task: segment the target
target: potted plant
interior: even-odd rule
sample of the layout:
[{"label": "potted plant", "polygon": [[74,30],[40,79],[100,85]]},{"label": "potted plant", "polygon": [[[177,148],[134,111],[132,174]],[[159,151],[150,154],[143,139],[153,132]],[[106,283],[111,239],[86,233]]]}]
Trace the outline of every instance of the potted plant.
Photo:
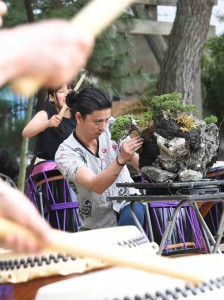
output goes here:
[{"label": "potted plant", "polygon": [[172,93],[153,97],[150,104],[142,118],[131,114],[121,116],[116,119],[111,129],[111,133],[112,139],[117,141],[126,137],[134,131],[145,140],[139,152],[140,158],[139,164],[142,174],[153,182],[180,181],[195,181],[200,180],[207,174],[208,170],[217,159],[219,144],[219,131],[216,124],[217,118],[213,116],[200,120],[192,115],[196,110],[195,105],[183,105],[180,93]]}]

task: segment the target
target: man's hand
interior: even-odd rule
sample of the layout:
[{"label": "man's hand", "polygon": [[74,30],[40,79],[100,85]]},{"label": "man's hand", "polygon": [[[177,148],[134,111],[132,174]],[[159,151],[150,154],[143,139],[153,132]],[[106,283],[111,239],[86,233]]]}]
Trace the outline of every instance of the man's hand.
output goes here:
[{"label": "man's hand", "polygon": [[138,137],[134,137],[133,139],[130,139],[123,142],[120,155],[119,156],[119,162],[122,164],[124,164],[131,159],[137,150],[140,149],[143,143],[143,139]]}]

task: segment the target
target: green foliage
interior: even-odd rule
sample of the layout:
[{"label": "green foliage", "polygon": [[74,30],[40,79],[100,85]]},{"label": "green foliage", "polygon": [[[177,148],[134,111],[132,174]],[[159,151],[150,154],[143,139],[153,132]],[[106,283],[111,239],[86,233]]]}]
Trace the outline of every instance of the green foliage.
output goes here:
[{"label": "green foliage", "polygon": [[222,120],[224,116],[224,84],[223,86],[224,78],[224,55],[223,57],[224,49],[224,34],[220,36],[211,38],[206,44],[204,54],[201,62],[202,68],[202,87],[204,102],[204,107],[207,114],[214,114],[220,120]]},{"label": "green foliage", "polygon": [[3,28],[9,28],[19,24],[22,24],[27,23],[27,18],[24,3],[23,1],[18,1],[8,0],[7,3],[8,10],[7,14],[3,17]]},{"label": "green foliage", "polygon": [[213,124],[211,123],[216,124],[218,122],[218,118],[216,116],[212,115],[211,116],[204,118],[204,122],[207,124]]},{"label": "green foliage", "polygon": [[[115,22],[97,38],[93,53],[86,67],[86,75],[85,85],[93,85],[105,89],[113,95],[121,97],[127,93],[134,92],[138,89],[139,82],[145,82],[147,79],[147,75],[143,72],[142,68],[130,71],[130,64],[134,59],[132,52],[133,45],[132,41],[133,37],[126,32],[134,26],[134,17],[127,12],[122,14],[120,18]],[[73,0],[69,1],[63,0],[29,0],[32,7],[35,21],[55,18],[70,19],[80,11],[90,0]],[[10,27],[18,24],[27,23],[27,19],[24,1],[14,1],[12,0],[7,2],[9,3],[9,10],[6,18],[4,22],[5,27]],[[125,28],[125,32],[121,32],[121,28]],[[99,14],[104,13],[99,10]]]},{"label": "green foliage", "polygon": [[25,122],[22,118],[22,113],[25,109],[25,105],[19,105],[19,103],[13,104],[12,105],[13,99],[9,100],[7,97],[10,90],[7,86],[0,88],[1,93],[0,96],[0,129],[1,143],[0,148],[5,148],[10,153],[14,153],[14,155],[19,156],[21,148],[22,134],[22,130],[25,126]]},{"label": "green foliage", "polygon": [[150,124],[153,120],[153,112],[149,109],[148,111],[144,112],[143,116],[144,120],[147,124]]},{"label": "green foliage", "polygon": [[170,94],[165,94],[158,96],[154,96],[151,101],[149,106],[148,111],[152,113],[152,119],[159,118],[157,117],[167,116],[172,118],[176,118],[180,113],[185,112],[196,111],[196,109],[195,105],[184,105],[182,102],[182,97],[180,93],[175,92]]},{"label": "green foliage", "polygon": [[125,28],[129,28],[133,26],[133,17],[127,14],[123,14],[121,18],[101,34],[96,41],[94,51],[86,67],[88,77],[93,82],[94,86],[98,86],[106,90],[115,96],[121,97],[125,94],[130,93],[138,89],[139,82],[145,81],[147,76],[140,67],[134,71],[130,71],[130,63],[134,61],[134,57],[132,55],[133,43],[133,39],[131,35],[119,31],[119,23],[125,24]]},{"label": "green foliage", "polygon": [[22,120],[16,120],[13,125],[14,126],[9,126],[5,128],[6,127],[0,126],[1,146],[1,148],[4,148],[8,150],[8,152],[13,153],[14,155],[18,157],[20,155],[22,138],[22,131],[25,125],[25,122]]},{"label": "green foliage", "polygon": [[211,51],[210,52],[215,60],[218,59],[218,62],[221,58],[223,62],[224,60],[223,56],[222,58],[221,55],[221,54],[224,50],[224,35],[222,35],[218,37],[212,37],[207,41],[206,46],[207,49]]},{"label": "green foliage", "polygon": [[[116,141],[124,138],[130,134],[133,129],[133,117],[138,123],[138,125],[146,127],[151,125],[155,120],[165,116],[176,120],[177,122],[182,124],[181,130],[186,131],[190,131],[197,126],[192,116],[187,115],[188,112],[196,111],[195,105],[184,105],[182,102],[182,98],[180,93],[173,93],[169,94],[165,94],[158,96],[153,96],[146,110],[143,114],[143,120],[139,117],[129,114],[118,117],[115,121],[112,127],[111,131],[112,139]],[[141,133],[137,126],[140,135]]]},{"label": "green foliage", "polygon": [[127,137],[133,130],[137,130],[139,133],[139,127],[137,126],[142,124],[142,121],[140,117],[134,115],[128,114],[129,115],[124,115],[117,118],[113,124],[110,131],[111,131],[111,139],[115,141],[118,141],[123,139]]}]

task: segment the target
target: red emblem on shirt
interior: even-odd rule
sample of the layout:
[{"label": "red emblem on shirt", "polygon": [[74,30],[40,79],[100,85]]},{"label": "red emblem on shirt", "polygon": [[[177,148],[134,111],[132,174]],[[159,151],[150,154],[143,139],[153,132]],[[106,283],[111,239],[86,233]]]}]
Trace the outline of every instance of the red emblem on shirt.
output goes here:
[{"label": "red emblem on shirt", "polygon": [[117,150],[118,146],[115,144],[113,144],[112,147],[113,150]]},{"label": "red emblem on shirt", "polygon": [[107,153],[107,149],[105,148],[103,148],[102,151],[102,153]]}]

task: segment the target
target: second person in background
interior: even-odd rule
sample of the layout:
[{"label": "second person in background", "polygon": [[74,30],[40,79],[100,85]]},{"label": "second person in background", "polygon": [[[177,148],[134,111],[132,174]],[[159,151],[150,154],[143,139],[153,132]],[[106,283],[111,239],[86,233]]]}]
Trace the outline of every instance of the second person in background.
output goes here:
[{"label": "second person in background", "polygon": [[46,99],[45,106],[44,110],[39,111],[28,124],[27,124],[22,133],[23,137],[32,137],[37,136],[37,139],[35,153],[37,160],[54,160],[55,153],[60,145],[71,133],[75,129],[76,123],[74,116],[72,116],[70,110],[66,110],[64,116],[60,118],[59,113],[64,104],[67,93],[71,90],[71,86],[68,84],[64,84],[56,89],[48,89],[48,98]]}]

